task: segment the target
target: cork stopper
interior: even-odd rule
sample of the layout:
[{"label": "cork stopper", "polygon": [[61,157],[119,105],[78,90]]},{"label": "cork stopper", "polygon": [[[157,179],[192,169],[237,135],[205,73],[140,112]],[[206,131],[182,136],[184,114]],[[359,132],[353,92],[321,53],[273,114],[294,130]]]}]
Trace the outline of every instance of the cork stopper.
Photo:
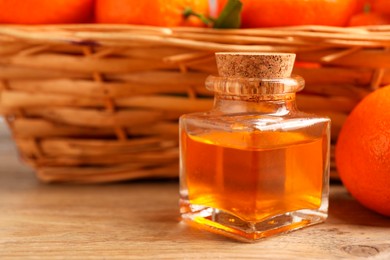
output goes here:
[{"label": "cork stopper", "polygon": [[220,52],[216,54],[216,59],[219,75],[223,77],[232,77],[255,78],[267,79],[286,78],[290,77],[291,75],[296,55],[291,53],[257,53],[235,52]]}]

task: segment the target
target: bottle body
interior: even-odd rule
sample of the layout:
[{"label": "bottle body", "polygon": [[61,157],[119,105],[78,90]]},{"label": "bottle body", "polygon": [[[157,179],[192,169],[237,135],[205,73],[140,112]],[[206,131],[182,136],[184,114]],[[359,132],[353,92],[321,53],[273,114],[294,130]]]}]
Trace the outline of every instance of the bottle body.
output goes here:
[{"label": "bottle body", "polygon": [[251,241],[324,221],[327,215],[328,202],[329,174],[330,119],[298,112],[295,105],[295,94],[290,94],[273,99],[233,99],[229,97],[216,95],[214,108],[211,112],[184,115],[180,120],[180,208],[183,219],[194,222],[205,228],[242,240]]}]

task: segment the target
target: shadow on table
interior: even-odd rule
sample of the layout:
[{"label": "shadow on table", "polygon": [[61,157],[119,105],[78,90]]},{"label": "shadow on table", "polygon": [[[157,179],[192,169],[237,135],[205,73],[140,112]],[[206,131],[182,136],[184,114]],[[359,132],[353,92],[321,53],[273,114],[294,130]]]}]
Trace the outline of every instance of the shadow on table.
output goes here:
[{"label": "shadow on table", "polygon": [[368,209],[363,206],[356,201],[344,188],[332,186],[333,189],[330,196],[329,219],[329,223],[336,224],[341,224],[343,223],[353,225],[373,226],[378,227],[390,227],[390,218],[383,216]]}]

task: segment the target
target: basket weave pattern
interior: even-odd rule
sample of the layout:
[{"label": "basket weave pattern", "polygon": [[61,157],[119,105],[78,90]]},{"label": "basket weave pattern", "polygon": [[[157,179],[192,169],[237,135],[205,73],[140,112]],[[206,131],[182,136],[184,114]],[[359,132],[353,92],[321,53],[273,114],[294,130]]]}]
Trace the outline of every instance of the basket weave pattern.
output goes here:
[{"label": "basket weave pattern", "polygon": [[[373,90],[390,82],[390,27],[386,26],[367,28],[339,28],[311,26],[266,29],[222,30],[191,28],[164,28],[137,26],[88,25],[69,25],[65,26],[0,26],[0,112],[6,119],[11,129],[22,158],[36,169],[38,177],[43,181],[90,182],[104,182],[147,177],[175,177],[178,173],[178,133],[177,120],[180,114],[208,110],[212,105],[212,94],[204,89],[204,79],[211,74],[216,74],[214,51],[227,51],[297,52],[298,65],[293,73],[303,76],[306,81],[306,88],[298,97],[298,104],[301,110],[329,116],[332,120],[332,141],[334,142],[347,115],[360,100]],[[309,66],[299,62],[310,62]]]}]

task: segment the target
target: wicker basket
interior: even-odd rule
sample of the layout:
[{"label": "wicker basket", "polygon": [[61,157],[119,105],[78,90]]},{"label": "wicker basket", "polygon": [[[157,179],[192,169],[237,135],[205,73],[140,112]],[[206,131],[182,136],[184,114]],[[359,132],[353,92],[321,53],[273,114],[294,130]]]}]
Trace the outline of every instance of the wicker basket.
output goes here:
[{"label": "wicker basket", "polygon": [[227,51],[296,52],[298,64],[294,72],[306,78],[307,86],[297,99],[300,109],[330,116],[332,120],[332,138],[334,142],[347,115],[362,97],[382,85],[390,83],[390,26],[364,28],[342,28],[311,26],[264,29],[222,30],[191,28],[163,28],[139,26],[87,25],[68,25],[64,26],[0,26],[0,113],[4,115],[11,129],[22,158],[36,169],[39,179],[48,182],[105,182],[148,177],[175,177],[178,173],[178,139],[177,118],[184,113],[208,110],[212,105],[212,94],[204,89],[204,80],[208,75],[216,73],[214,51]]}]

